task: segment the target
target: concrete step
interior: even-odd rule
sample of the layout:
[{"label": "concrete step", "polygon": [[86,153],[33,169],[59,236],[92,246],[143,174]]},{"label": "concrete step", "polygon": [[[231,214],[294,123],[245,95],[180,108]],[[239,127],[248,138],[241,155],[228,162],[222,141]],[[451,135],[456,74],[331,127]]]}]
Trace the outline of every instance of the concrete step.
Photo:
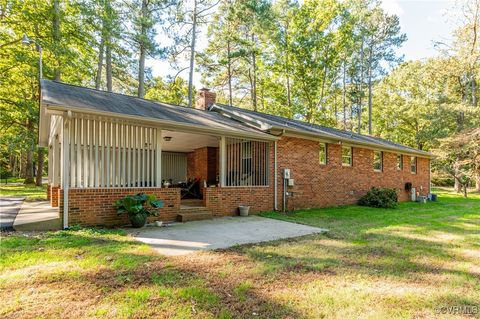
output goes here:
[{"label": "concrete step", "polygon": [[181,201],[181,205],[183,206],[187,206],[196,207],[203,206],[203,200],[201,199],[182,199]]},{"label": "concrete step", "polygon": [[182,209],[180,213],[177,216],[177,221],[181,222],[194,221],[201,220],[212,219],[213,217],[210,211],[205,208],[193,208],[189,209]]}]

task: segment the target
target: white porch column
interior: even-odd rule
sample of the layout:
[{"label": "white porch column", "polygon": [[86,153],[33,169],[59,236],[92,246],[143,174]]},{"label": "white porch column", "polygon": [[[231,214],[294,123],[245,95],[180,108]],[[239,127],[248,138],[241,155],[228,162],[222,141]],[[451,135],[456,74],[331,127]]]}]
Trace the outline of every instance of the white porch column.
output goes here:
[{"label": "white porch column", "polygon": [[61,185],[61,148],[58,134],[57,134],[54,139],[53,143],[52,164],[52,186],[57,186]]},{"label": "white porch column", "polygon": [[226,185],[226,140],[225,136],[221,136],[220,138],[220,142],[219,153],[220,159],[219,168],[220,186],[223,187]]},{"label": "white porch column", "polygon": [[155,151],[156,149],[155,156],[155,163],[156,172],[155,177],[156,183],[156,187],[161,187],[162,185],[162,162],[161,164],[162,152],[161,148],[162,140],[162,130],[157,128],[156,131],[156,142]]},{"label": "white porch column", "polygon": [[70,145],[70,120],[68,117],[64,117],[63,133],[62,150],[62,169],[63,203],[63,229],[68,228],[68,192],[70,177],[69,161]]},{"label": "white porch column", "polygon": [[53,182],[54,174],[54,168],[53,170],[54,162],[54,141],[52,141],[49,145],[47,150],[48,152],[48,185],[52,186]]}]

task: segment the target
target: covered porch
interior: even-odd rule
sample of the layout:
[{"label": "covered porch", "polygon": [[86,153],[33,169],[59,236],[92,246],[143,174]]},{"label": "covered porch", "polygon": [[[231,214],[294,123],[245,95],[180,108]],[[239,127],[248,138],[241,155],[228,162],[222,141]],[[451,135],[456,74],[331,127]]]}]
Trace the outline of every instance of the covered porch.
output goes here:
[{"label": "covered porch", "polygon": [[75,225],[93,225],[114,226],[128,223],[124,217],[118,217],[111,206],[116,199],[139,192],[152,193],[165,202],[165,207],[161,210],[159,219],[166,221],[178,220],[182,221],[236,215],[238,205],[251,205],[253,212],[273,209],[273,174],[272,169],[273,141],[237,136],[230,136],[167,126],[160,126],[121,118],[98,116],[77,112],[52,113],[48,146],[49,150],[49,197],[52,206],[59,207],[64,227]]}]

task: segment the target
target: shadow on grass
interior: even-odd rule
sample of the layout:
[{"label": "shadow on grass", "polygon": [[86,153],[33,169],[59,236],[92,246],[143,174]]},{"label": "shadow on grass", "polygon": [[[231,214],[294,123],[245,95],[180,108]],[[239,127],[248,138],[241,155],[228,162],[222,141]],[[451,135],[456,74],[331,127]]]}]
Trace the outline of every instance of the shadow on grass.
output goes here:
[{"label": "shadow on grass", "polygon": [[[78,318],[91,316],[113,318],[167,317],[196,318],[256,318],[260,317],[277,318],[303,318],[293,308],[278,303],[252,291],[245,293],[249,297],[241,300],[237,297],[238,281],[228,277],[221,280],[209,273],[198,271],[198,265],[187,261],[177,263],[174,259],[159,256],[143,244],[129,240],[120,232],[110,231],[83,230],[79,231],[63,231],[41,235],[37,237],[22,237],[12,236],[2,241],[1,250],[2,259],[0,265],[3,274],[10,273],[4,278],[0,278],[0,288],[11,291],[0,309],[0,315],[5,318],[18,316],[31,317],[41,316]],[[43,293],[32,295],[28,293],[32,286]],[[59,299],[54,297],[56,292],[60,293],[63,297]],[[75,312],[68,312],[75,306]],[[24,275],[19,278],[16,274]]]}]

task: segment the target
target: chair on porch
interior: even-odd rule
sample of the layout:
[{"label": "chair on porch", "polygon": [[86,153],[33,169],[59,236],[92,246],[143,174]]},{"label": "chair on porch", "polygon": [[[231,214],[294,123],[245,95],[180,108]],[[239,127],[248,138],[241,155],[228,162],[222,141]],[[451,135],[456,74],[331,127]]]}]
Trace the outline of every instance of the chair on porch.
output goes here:
[{"label": "chair on porch", "polygon": [[181,199],[192,198],[200,198],[199,185],[200,187],[200,178],[195,178],[192,180],[187,182],[185,187],[181,189]]}]

